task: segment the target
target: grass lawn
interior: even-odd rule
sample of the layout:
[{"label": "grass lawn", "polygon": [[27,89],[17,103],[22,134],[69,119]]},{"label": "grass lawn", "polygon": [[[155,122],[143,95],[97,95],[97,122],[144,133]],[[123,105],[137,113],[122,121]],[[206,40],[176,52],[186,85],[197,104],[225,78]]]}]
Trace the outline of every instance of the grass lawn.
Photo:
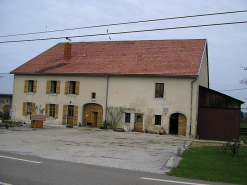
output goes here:
[{"label": "grass lawn", "polygon": [[217,146],[203,146],[201,147],[192,147],[186,150],[183,154],[183,158],[180,162],[178,167],[167,174],[173,176],[189,178],[194,179],[208,180],[210,181],[231,183],[240,184],[247,184],[247,176],[246,172],[247,168],[247,146],[240,146],[239,151],[239,155],[231,156],[231,151],[227,149],[226,153],[222,153],[221,147]]},{"label": "grass lawn", "polygon": [[247,123],[240,123],[240,128],[247,128]]}]

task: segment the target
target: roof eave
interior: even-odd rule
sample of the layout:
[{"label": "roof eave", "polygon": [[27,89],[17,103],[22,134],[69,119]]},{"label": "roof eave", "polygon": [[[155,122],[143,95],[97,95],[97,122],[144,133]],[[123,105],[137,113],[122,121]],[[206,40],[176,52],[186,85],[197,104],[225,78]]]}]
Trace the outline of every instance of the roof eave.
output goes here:
[{"label": "roof eave", "polygon": [[12,73],[10,74],[21,75],[61,75],[65,76],[66,74],[66,76],[73,75],[90,76],[148,76],[146,77],[150,76],[165,77],[177,77],[186,78],[184,77],[189,78],[196,78],[199,76],[197,75],[173,75],[157,74],[122,74],[106,73]]}]

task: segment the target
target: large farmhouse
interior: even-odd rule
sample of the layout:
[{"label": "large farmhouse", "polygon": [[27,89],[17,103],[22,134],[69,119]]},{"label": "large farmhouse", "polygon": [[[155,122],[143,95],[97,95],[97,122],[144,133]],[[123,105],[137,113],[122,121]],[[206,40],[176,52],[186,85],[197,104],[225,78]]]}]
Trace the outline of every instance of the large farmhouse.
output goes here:
[{"label": "large farmhouse", "polygon": [[199,94],[199,87],[209,88],[209,80],[208,57],[207,41],[204,39],[193,39],[191,40],[155,40],[133,41],[80,42],[76,43],[59,43],[11,72],[15,75],[14,85],[13,104],[17,110],[12,114],[12,119],[26,121],[30,120],[30,114],[37,113],[46,115],[46,124],[74,124],[74,125],[91,123],[95,127],[100,127],[107,116],[107,111],[109,107],[114,108],[121,107],[125,110],[119,122],[119,127],[126,126],[137,131],[141,131],[148,130],[157,132],[163,130],[171,134],[191,135],[196,138],[197,128]]}]

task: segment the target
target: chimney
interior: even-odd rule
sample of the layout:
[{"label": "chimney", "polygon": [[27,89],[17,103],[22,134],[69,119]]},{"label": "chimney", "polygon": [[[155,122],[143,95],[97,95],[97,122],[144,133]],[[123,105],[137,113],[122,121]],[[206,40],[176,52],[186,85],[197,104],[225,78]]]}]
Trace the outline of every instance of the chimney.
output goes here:
[{"label": "chimney", "polygon": [[70,58],[71,58],[71,43],[65,43],[64,50],[64,60],[66,60]]}]

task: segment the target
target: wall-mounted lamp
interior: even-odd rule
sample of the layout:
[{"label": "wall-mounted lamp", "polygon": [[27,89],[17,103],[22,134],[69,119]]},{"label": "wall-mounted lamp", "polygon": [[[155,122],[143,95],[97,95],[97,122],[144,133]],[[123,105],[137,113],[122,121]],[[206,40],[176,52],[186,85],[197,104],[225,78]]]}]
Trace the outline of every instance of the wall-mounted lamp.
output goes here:
[{"label": "wall-mounted lamp", "polygon": [[72,103],[70,99],[70,105]]}]

